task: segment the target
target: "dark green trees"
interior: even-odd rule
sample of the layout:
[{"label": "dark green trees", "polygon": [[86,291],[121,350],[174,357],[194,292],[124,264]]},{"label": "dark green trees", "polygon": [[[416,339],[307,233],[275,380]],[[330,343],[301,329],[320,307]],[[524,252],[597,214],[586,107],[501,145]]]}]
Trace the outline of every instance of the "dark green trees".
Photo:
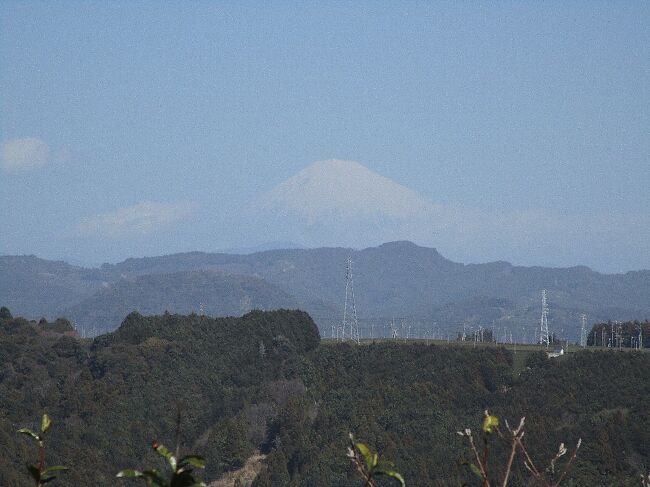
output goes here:
[{"label": "dark green trees", "polygon": [[9,309],[8,308],[3,306],[4,307],[0,307],[0,320],[10,320],[12,319],[12,315]]}]

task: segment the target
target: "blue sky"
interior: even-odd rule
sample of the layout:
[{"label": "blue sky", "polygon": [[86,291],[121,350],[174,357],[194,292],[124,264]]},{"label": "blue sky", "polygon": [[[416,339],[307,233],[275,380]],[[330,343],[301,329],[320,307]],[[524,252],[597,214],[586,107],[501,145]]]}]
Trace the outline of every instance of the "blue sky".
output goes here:
[{"label": "blue sky", "polygon": [[[427,201],[479,215],[489,215],[495,237],[463,239],[464,227],[455,228],[453,240],[417,232],[419,243],[435,246],[445,255],[464,261],[508,260],[527,265],[587,265],[609,272],[650,267],[650,5],[646,2],[440,2],[175,2],[2,2],[0,6],[0,222],[0,254],[28,254],[91,263],[187,250],[215,250],[293,238],[291,234],[240,226],[240,208],[317,160],[350,159],[420,194]],[[498,220],[516,220],[505,239],[499,239]],[[582,232],[566,231],[582,221]]]}]

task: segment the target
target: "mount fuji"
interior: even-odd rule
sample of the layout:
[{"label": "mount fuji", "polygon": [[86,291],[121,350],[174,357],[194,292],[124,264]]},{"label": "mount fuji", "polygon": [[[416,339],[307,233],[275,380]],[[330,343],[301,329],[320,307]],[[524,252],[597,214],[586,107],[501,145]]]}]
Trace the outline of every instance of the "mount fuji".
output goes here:
[{"label": "mount fuji", "polygon": [[393,240],[405,239],[422,240],[424,236],[421,228],[427,227],[426,241],[431,241],[436,229],[431,223],[435,221],[441,224],[443,220],[440,208],[416,192],[353,161],[337,160],[315,162],[262,195],[245,210],[256,226],[268,228],[268,233],[278,238],[300,242],[306,245],[359,246]]},{"label": "mount fuji", "polygon": [[[253,234],[260,241],[289,241],[303,247],[342,247],[363,248],[391,241],[408,240],[421,245],[435,247],[454,260],[476,262],[511,260],[524,264],[563,266],[580,263],[611,271],[611,254],[630,255],[633,249],[641,254],[650,249],[646,235],[641,229],[648,228],[649,222],[647,212],[634,215],[582,214],[546,208],[543,202],[534,207],[523,208],[469,207],[460,202],[434,202],[412,190],[353,161],[333,159],[313,163],[293,176],[250,201],[231,226],[238,240],[248,241]],[[625,239],[611,240],[608,235],[626,235]],[[487,189],[486,201],[491,197]]]},{"label": "mount fuji", "polygon": [[340,160],[327,160],[313,163],[262,196],[259,202],[260,209],[295,213],[310,221],[321,218],[325,214],[337,214],[342,217],[351,217],[381,215],[396,218],[411,216],[428,209],[432,204],[416,193],[390,179],[374,172],[357,162]]}]

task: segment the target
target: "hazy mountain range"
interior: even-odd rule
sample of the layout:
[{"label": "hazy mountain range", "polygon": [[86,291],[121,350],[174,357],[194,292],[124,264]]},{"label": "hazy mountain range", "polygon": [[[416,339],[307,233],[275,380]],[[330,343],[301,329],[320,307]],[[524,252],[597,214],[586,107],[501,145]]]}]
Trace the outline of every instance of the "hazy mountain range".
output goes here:
[{"label": "hazy mountain range", "polygon": [[415,191],[373,171],[357,162],[333,159],[313,163],[271,189],[253,199],[243,210],[244,220],[253,228],[289,241],[303,242],[307,247],[348,245],[358,247],[373,242],[378,243],[403,239],[405,235],[412,240],[430,240],[451,237],[456,228],[465,223],[465,234],[469,228],[457,212],[431,202]]},{"label": "hazy mountain range", "polygon": [[[248,242],[263,235],[265,239],[294,242],[305,248],[328,246],[361,248],[397,240],[409,240],[425,246],[434,246],[458,261],[488,262],[495,260],[506,260],[529,265],[534,264],[564,266],[587,263],[600,270],[611,272],[650,267],[650,246],[645,229],[649,228],[647,212],[577,214],[569,207],[554,210],[549,200],[527,207],[513,205],[497,207],[489,204],[495,197],[490,188],[485,189],[485,205],[472,206],[431,194],[424,195],[354,161],[332,159],[313,163],[265,192],[253,194],[243,210],[233,212],[233,220],[224,225],[224,234],[239,235],[235,240]],[[206,228],[214,228],[215,222],[205,222]],[[622,234],[626,238],[611,238]]]},{"label": "hazy mountain range", "polygon": [[346,259],[352,257],[357,311],[364,335],[386,333],[386,326],[393,318],[412,326],[412,332],[453,334],[464,326],[490,326],[505,335],[512,329],[515,339],[532,339],[539,319],[541,289],[548,289],[551,330],[572,337],[577,336],[580,313],[587,313],[590,324],[599,320],[650,319],[650,271],[629,272],[624,274],[602,274],[581,266],[569,268],[518,267],[505,262],[467,265],[450,261],[432,248],[421,247],[409,242],[399,241],[360,250],[333,248],[273,250],[244,255],[194,252],[146,258],[135,258],[91,269],[45,260],[32,256],[0,256],[0,304],[9,307],[13,313],[34,317],[68,316],[80,326],[98,331],[115,329],[127,312],[135,310],[145,313],[202,311],[210,315],[240,315],[251,309],[302,308],[312,315],[326,337],[332,325],[341,321],[344,303]]}]

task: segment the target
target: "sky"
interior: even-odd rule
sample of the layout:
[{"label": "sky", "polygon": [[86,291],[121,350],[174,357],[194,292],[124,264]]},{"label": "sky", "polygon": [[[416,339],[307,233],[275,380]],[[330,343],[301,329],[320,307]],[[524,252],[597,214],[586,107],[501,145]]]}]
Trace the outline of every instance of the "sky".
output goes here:
[{"label": "sky", "polygon": [[[0,255],[29,254],[88,265],[148,255],[254,247],[270,242],[290,242],[300,245],[377,245],[385,235],[437,248],[443,255],[465,263],[505,260],[522,265],[570,266],[582,264],[607,273],[650,268],[650,4],[646,2],[164,2],[4,2],[0,6]],[[255,204],[315,161],[351,160],[421,197],[434,211],[384,231],[381,215],[356,233],[345,231],[369,215],[346,219],[329,218],[323,233],[290,232],[313,222],[285,221],[275,227],[251,223],[265,220],[263,209]],[[299,212],[287,212],[285,217],[300,219]]]}]

